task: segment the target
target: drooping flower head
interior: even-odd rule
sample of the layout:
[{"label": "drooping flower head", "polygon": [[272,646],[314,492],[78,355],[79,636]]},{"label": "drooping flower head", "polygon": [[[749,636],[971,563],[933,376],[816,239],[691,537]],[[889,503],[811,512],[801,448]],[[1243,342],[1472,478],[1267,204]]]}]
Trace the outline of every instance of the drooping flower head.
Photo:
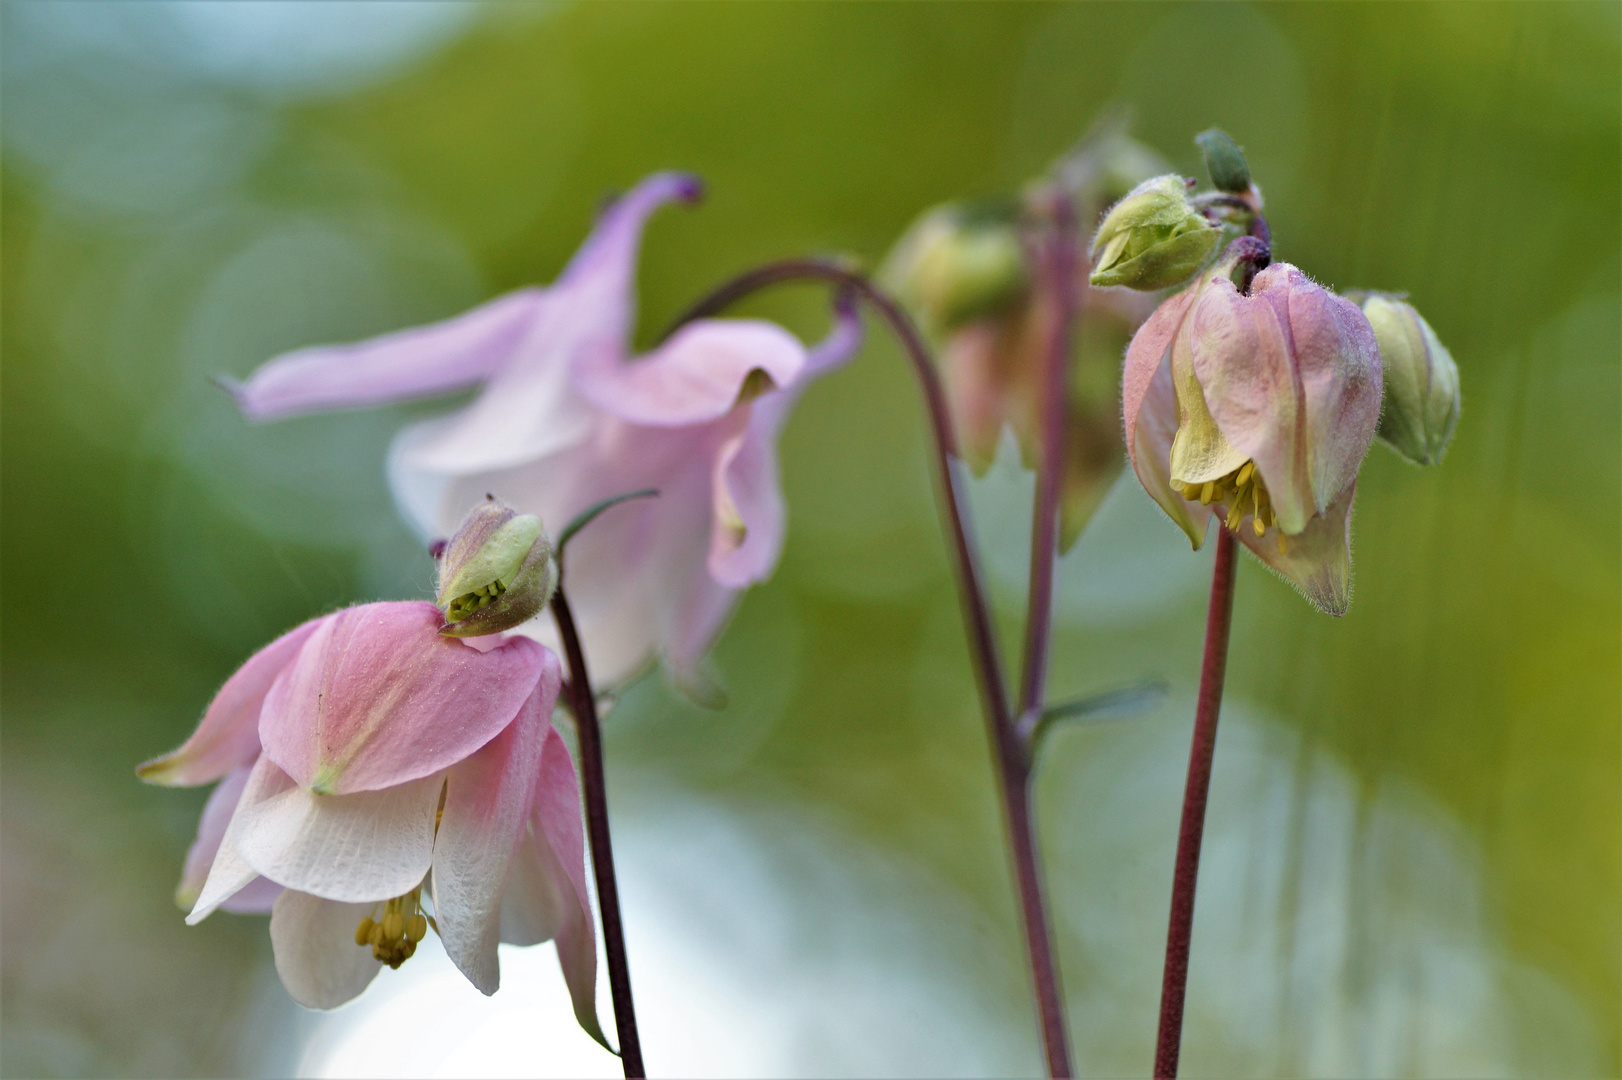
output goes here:
[{"label": "drooping flower head", "polygon": [[1148,492],[1199,548],[1213,511],[1261,561],[1298,587],[1320,610],[1344,614],[1350,599],[1350,523],[1357,471],[1379,422],[1382,378],[1380,352],[1368,320],[1356,305],[1320,287],[1288,263],[1265,266],[1242,293],[1230,276],[1240,258],[1253,257],[1256,240],[1235,240],[1226,258],[1192,285],[1163,302],[1134,337],[1126,355],[1123,399],[1126,442],[1135,472]]},{"label": "drooping flower head", "polygon": [[[1052,224],[1050,207],[1055,191],[1072,202],[1076,222],[1095,222],[1108,204],[1166,166],[1156,154],[1126,136],[1124,117],[1110,117],[1053,167],[1049,175],[1020,196],[946,204],[923,213],[891,250],[881,276],[911,308],[936,346],[960,454],[974,472],[983,473],[994,460],[1005,428],[1013,433],[1025,465],[1033,467],[1040,456],[1043,359],[1061,313],[1053,289],[1038,288],[1033,236]],[[1060,508],[1060,545],[1067,550],[1081,532],[1123,464],[1118,435],[1119,357],[1132,331],[1153,310],[1150,298],[1088,285],[1086,255],[1079,251],[1074,300],[1079,316],[1066,400],[1065,455]]]},{"label": "drooping flower head", "polygon": [[558,659],[547,648],[524,637],[458,639],[442,634],[443,612],[426,602],[382,602],[347,608],[299,626],[256,654],[228,680],[185,745],[137,770],[148,782],[185,786],[219,782],[206,806],[177,896],[194,924],[218,909],[268,912],[277,969],[291,997],[310,1008],[335,1008],[360,994],[384,966],[406,962],[432,926],[456,966],[486,995],[499,987],[498,942],[530,945],[553,938],[581,1026],[603,1042],[595,1011],[595,935],[586,891],[583,833],[574,767],[550,719],[561,681]]},{"label": "drooping flower head", "polygon": [[[776,437],[803,387],[853,354],[861,335],[854,314],[840,319],[829,338],[812,351],[776,324],[750,319],[695,320],[643,358],[631,358],[635,263],[643,223],[655,209],[673,200],[693,201],[701,188],[691,176],[664,172],[644,181],[605,210],[589,238],[551,288],[522,288],[448,321],[350,345],[313,347],[269,361],[233,392],[247,417],[266,420],[321,409],[356,407],[476,386],[481,393],[465,408],[402,430],[390,453],[389,476],[398,504],[425,539],[448,536],[467,512],[493,492],[520,513],[560,523],[608,497],[639,489],[657,488],[660,497],[619,506],[602,517],[568,557],[569,594],[596,682],[615,683],[632,675],[658,654],[679,685],[703,694],[698,663],[727,618],[740,590],[769,576],[781,550],[785,521],[775,453]],[[535,620],[519,631],[551,643],[555,632],[546,620]]]}]

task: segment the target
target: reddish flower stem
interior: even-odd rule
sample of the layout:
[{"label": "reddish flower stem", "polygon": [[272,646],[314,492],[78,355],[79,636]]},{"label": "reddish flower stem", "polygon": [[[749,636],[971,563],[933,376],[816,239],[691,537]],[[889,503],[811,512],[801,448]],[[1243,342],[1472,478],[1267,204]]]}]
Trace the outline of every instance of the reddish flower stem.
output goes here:
[{"label": "reddish flower stem", "polygon": [[1049,291],[1055,306],[1054,323],[1044,358],[1041,395],[1041,424],[1042,454],[1038,466],[1033,515],[1020,702],[1020,731],[1034,732],[1043,707],[1051,637],[1053,581],[1058,552],[1059,506],[1063,482],[1067,383],[1076,311],[1076,256],[1074,242],[1074,210],[1070,198],[1061,192],[1053,193],[1051,222],[1043,238],[1043,287]]},{"label": "reddish flower stem", "polygon": [[566,688],[577,728],[586,823],[602,923],[610,989],[624,1076],[628,1078],[646,1077],[635,1017],[609,828],[601,735],[594,697],[580,639],[560,580],[551,600],[551,609],[565,652],[570,674]]},{"label": "reddish flower stem", "polygon": [[1197,876],[1227,657],[1232,614],[1237,545],[1231,530],[1219,523],[1196,712],[1175,865],[1167,941],[1154,1075],[1157,1080],[1171,1080],[1177,1076],[1186,990]]},{"label": "reddish flower stem", "polygon": [[836,263],[813,259],[793,259],[762,266],[720,286],[677,319],[666,335],[688,322],[720,312],[733,303],[768,286],[789,281],[820,280],[851,291],[867,302],[891,327],[915,373],[929,418],[943,525],[949,537],[973,663],[996,768],[1048,1073],[1052,1077],[1072,1077],[1062,995],[1043,891],[1030,796],[1031,759],[1025,740],[1019,732],[1009,702],[990,607],[985,597],[970,526],[961,495],[960,465],[956,460],[956,442],[944,391],[932,357],[913,323],[899,304],[864,276]]}]

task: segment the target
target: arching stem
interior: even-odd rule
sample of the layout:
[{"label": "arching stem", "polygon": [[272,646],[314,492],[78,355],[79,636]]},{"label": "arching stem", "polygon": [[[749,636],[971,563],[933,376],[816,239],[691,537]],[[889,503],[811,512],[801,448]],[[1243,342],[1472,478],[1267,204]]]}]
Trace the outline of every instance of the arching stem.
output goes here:
[{"label": "arching stem", "polygon": [[897,302],[865,277],[836,262],[796,258],[759,267],[723,285],[691,307],[674,323],[669,332],[691,321],[718,313],[748,295],[782,282],[814,280],[833,284],[860,296],[888,325],[901,345],[917,379],[929,420],[934,463],[939,487],[941,517],[951,548],[969,644],[998,779],[1048,1074],[1052,1077],[1072,1077],[1062,995],[1041,877],[1030,798],[1031,758],[1010,706],[994,625],[984,591],[971,529],[962,498],[961,463],[957,460],[955,437],[941,381],[929,351],[913,322]]},{"label": "arching stem", "polygon": [[607,812],[606,783],[600,730],[595,700],[578,632],[562,584],[561,578],[550,603],[568,664],[569,676],[566,689],[577,726],[587,830],[603,928],[609,982],[623,1071],[626,1078],[646,1077],[635,1016]]}]

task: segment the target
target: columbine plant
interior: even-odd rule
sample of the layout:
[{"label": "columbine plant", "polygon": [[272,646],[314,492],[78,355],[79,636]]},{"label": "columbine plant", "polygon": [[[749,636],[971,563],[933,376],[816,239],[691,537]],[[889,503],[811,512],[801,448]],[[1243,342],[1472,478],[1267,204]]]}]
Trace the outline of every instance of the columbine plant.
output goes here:
[{"label": "columbine plant", "polygon": [[574,767],[550,717],[560,689],[560,664],[552,651],[528,638],[495,636],[537,612],[552,595],[551,547],[538,522],[493,505],[476,512],[448,546],[441,569],[441,607],[422,602],[381,602],[344,609],[306,623],[261,650],[227,681],[191,738],[176,751],[139,767],[142,779],[167,786],[220,782],[205,809],[178,894],[194,924],[219,909],[268,912],[277,971],[292,998],[309,1008],[335,1008],[360,994],[384,966],[399,968],[432,928],[457,967],[486,995],[499,987],[498,941],[526,946],[553,939],[581,1026],[606,1046],[595,1012],[596,937],[588,903],[579,798]]},{"label": "columbine plant", "polygon": [[[1048,1074],[1072,1076],[1062,993],[1036,842],[1031,783],[1042,737],[1057,721],[1143,700],[1132,692],[1053,707],[1046,699],[1055,560],[1080,532],[1122,459],[1114,412],[1119,385],[1127,456],[1141,484],[1198,548],[1217,517],[1217,551],[1168,934],[1156,1076],[1176,1075],[1196,876],[1240,544],[1331,615],[1350,604],[1350,531],[1358,468],[1376,434],[1418,464],[1439,461],[1458,418],[1458,370],[1428,324],[1397,295],[1339,297],[1272,256],[1270,234],[1242,152],[1220,131],[1199,136],[1214,190],[1166,173],[1117,126],[1105,128],[1016,197],[931,210],[898,244],[885,270],[900,299],[841,262],[797,258],[753,269],[699,300],[645,357],[631,357],[634,264],[643,222],[661,204],[698,197],[693,177],[656,174],[616,201],[552,287],[521,289],[448,321],[353,345],[317,347],[276,358],[232,390],[247,417],[262,419],[479,387],[471,405],[401,432],[390,453],[389,476],[405,516],[436,545],[439,603],[381,603],[346,609],[305,624],[265,648],[225,684],[189,742],[140,770],[153,783],[216,782],[180,887],[193,922],[216,910],[270,910],[278,970],[297,1001],[326,1008],[356,996],[384,966],[406,962],[431,928],[475,986],[496,988],[496,942],[555,940],[581,1025],[601,1040],[592,1001],[595,960],[574,769],[549,718],[560,694],[573,715],[615,1020],[626,1076],[643,1076],[614,872],[591,659],[604,683],[621,683],[659,656],[678,687],[717,701],[699,665],[743,588],[768,576],[782,547],[785,515],[777,480],[775,439],[802,388],[855,353],[864,303],[897,335],[927,409],[941,511],[992,751]],[[1036,473],[1029,588],[1019,682],[1009,686],[961,492],[963,465],[983,469],[1007,427]],[[768,322],[711,318],[736,301],[774,283],[808,280],[835,286],[835,327],[815,349]],[[568,539],[612,507],[568,566]],[[1078,223],[1101,218],[1089,255],[1081,250]],[[540,523],[572,518],[553,545]]]},{"label": "columbine plant", "polygon": [[[1272,262],[1270,231],[1242,153],[1227,135],[1214,129],[1199,136],[1215,191],[1189,198],[1191,183],[1171,175],[1148,182],[1110,211],[1095,237],[1094,284],[1153,290],[1194,280],[1159,306],[1128,347],[1123,377],[1124,435],[1136,476],[1198,550],[1215,515],[1219,528],[1194,733],[1176,860],[1155,1066],[1156,1078],[1177,1074],[1196,880],[1232,613],[1236,539],[1325,613],[1343,616],[1350,602],[1352,513],[1358,469],[1377,431],[1408,458],[1422,464],[1439,460],[1458,414],[1458,379],[1450,356],[1414,309],[1385,294],[1368,294],[1361,305],[1331,293],[1288,264]],[[1216,235],[1224,241],[1215,263],[1207,266],[1197,247]]]}]

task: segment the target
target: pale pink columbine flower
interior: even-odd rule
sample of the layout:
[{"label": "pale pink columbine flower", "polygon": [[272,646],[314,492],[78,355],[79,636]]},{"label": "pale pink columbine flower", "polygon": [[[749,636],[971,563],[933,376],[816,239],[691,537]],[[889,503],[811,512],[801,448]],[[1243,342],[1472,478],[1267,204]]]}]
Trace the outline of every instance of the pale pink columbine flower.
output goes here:
[{"label": "pale pink columbine flower", "polygon": [[1134,337],[1127,351],[1123,381],[1126,443],[1136,474],[1148,492],[1199,548],[1214,510],[1262,562],[1300,589],[1313,604],[1332,615],[1344,614],[1350,599],[1350,522],[1357,472],[1379,421],[1382,377],[1380,353],[1368,321],[1356,305],[1313,283],[1293,265],[1275,263],[1256,274],[1247,296],[1229,278],[1230,261],[1163,302]]},{"label": "pale pink columbine flower", "polygon": [[385,963],[398,968],[432,925],[456,966],[486,995],[499,987],[498,942],[527,945],[554,939],[578,1020],[602,1042],[595,1011],[595,938],[586,889],[583,835],[576,778],[567,750],[549,721],[560,686],[559,662],[553,652],[526,637],[461,639],[442,635],[442,611],[427,602],[382,602],[347,608],[303,624],[261,650],[225,683],[186,744],[137,770],[149,782],[183,787],[220,781],[205,809],[178,894],[194,924],[218,909],[268,912],[276,966],[289,995],[310,1008],[334,1008],[362,993]]},{"label": "pale pink columbine flower", "polygon": [[[488,492],[555,528],[606,497],[656,487],[660,497],[629,502],[604,515],[568,558],[568,591],[596,681],[618,683],[661,654],[678,684],[698,690],[697,666],[743,588],[768,576],[781,550],[785,520],[775,450],[777,434],[804,385],[851,356],[860,338],[854,317],[843,317],[826,342],[812,350],[772,322],[742,319],[694,321],[644,357],[631,358],[635,265],[641,230],[648,215],[667,201],[697,199],[700,184],[690,176],[665,172],[644,181],[605,211],[591,236],[551,288],[523,288],[447,321],[351,345],[309,348],[270,361],[233,392],[247,417],[262,419],[404,399],[476,385],[483,390],[467,408],[404,429],[392,448],[388,470],[398,504],[425,539],[447,535]],[[551,622],[538,619],[520,631],[555,643]]]}]

